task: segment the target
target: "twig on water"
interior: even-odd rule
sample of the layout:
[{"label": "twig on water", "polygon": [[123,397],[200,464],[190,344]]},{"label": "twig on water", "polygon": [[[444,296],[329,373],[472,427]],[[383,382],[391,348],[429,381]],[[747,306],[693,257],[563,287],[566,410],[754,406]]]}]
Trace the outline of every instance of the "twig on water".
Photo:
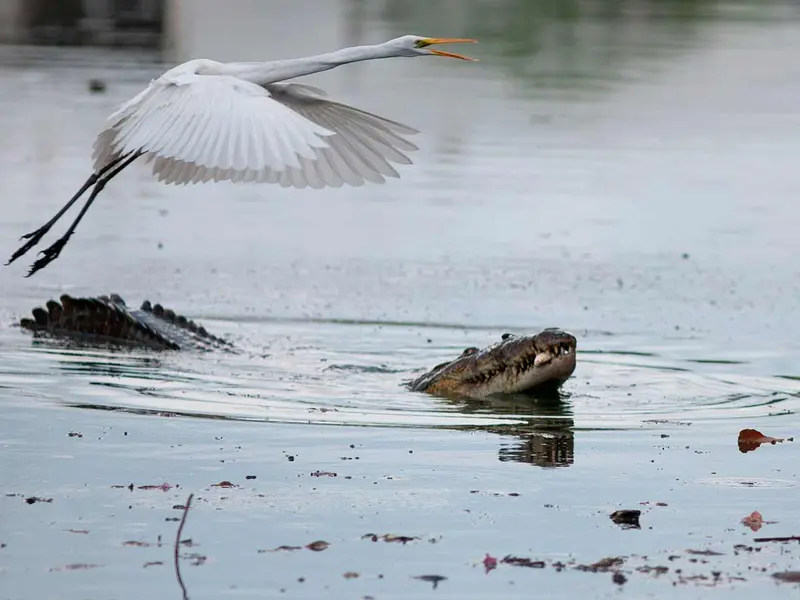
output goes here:
[{"label": "twig on water", "polygon": [[188,497],[185,503],[181,520],[178,527],[174,547],[174,565],[177,579],[182,591],[183,596],[183,600],[188,600],[188,593],[180,572],[179,559],[179,550],[182,533],[193,497],[193,493],[188,496]]},{"label": "twig on water", "polygon": [[800,536],[788,536],[784,537],[772,537],[758,538],[754,538],[754,542],[758,543],[767,542],[779,542],[800,541]]}]

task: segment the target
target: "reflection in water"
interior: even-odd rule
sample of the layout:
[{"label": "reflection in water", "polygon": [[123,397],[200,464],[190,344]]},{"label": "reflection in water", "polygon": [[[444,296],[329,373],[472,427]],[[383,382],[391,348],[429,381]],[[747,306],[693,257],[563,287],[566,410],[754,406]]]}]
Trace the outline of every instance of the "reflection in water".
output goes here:
[{"label": "reflection in water", "polygon": [[511,395],[484,401],[468,400],[449,400],[445,401],[458,406],[465,413],[488,413],[503,416],[517,416],[518,422],[513,424],[467,427],[455,427],[455,429],[480,430],[510,438],[511,440],[502,442],[499,451],[499,460],[503,462],[509,461],[526,463],[543,468],[562,467],[571,466],[574,462],[574,439],[572,409],[568,401],[570,394],[554,390],[528,395]]},{"label": "reflection in water", "polygon": [[[172,369],[163,359],[126,350],[87,347],[73,342],[67,345],[44,339],[34,340],[34,347],[44,355],[54,357],[59,370],[66,375],[90,380],[90,385],[105,389],[112,395],[102,394],[103,401],[66,400],[64,404],[77,408],[163,417],[175,416],[236,421],[293,422],[328,422],[344,425],[356,424],[356,412],[346,411],[348,401],[338,408],[331,399],[318,398],[311,402],[286,395],[272,396],[264,389],[249,389],[245,383],[203,372],[191,372],[190,366],[205,371],[210,362],[201,357],[199,364],[187,352],[176,360],[181,364]],[[524,462],[541,467],[570,466],[574,461],[574,425],[568,394],[553,389],[534,395],[513,395],[486,400],[466,399],[444,399],[402,392],[409,398],[424,397],[428,408],[417,412],[430,419],[430,426],[460,430],[483,430],[518,441],[501,443],[499,460]],[[337,378],[346,378],[348,387],[359,388],[358,380],[370,377],[370,386],[378,389],[382,383],[395,384],[397,376],[406,377],[406,370],[348,364],[327,366],[323,363],[322,372]],[[372,417],[381,412],[390,417],[389,425],[408,426],[412,411],[395,402],[378,406],[376,400],[369,400]],[[334,420],[322,421],[319,416],[332,413],[339,416]],[[132,393],[147,400],[137,401],[128,395]],[[464,424],[464,417],[479,417]],[[282,406],[282,412],[277,414],[274,409]]]},{"label": "reflection in water", "polygon": [[25,0],[21,3],[21,13],[18,24],[22,29],[18,34],[19,41],[26,43],[68,45],[103,45],[112,46],[127,45],[147,47],[157,47],[163,30],[163,18],[164,0],[105,0],[88,2],[84,0]]},{"label": "reflection in water", "polygon": [[568,429],[536,430],[532,428],[529,432],[522,434],[516,433],[521,438],[521,443],[500,446],[499,455],[500,461],[507,461],[522,462],[544,468],[570,466],[574,461],[574,433]]},{"label": "reflection in water", "polygon": [[[532,2],[527,0],[460,0],[456,3],[432,3],[422,0],[385,0],[383,18],[391,24],[393,34],[409,31],[440,31],[469,35],[481,40],[481,50],[487,64],[500,65],[519,80],[535,87],[538,96],[544,89],[559,90],[604,91],[634,75],[625,72],[632,66],[640,71],[678,53],[687,54],[715,20],[726,18],[730,7],[713,0],[653,0],[634,3],[591,0],[549,0]],[[780,3],[770,7],[754,0],[740,2],[739,18],[765,18],[781,9]]]},{"label": "reflection in water", "polygon": [[[572,465],[575,461],[575,430],[657,428],[667,421],[749,420],[777,412],[791,413],[798,401],[798,390],[789,390],[789,379],[704,374],[698,370],[737,368],[741,365],[712,365],[690,357],[670,360],[657,351],[626,352],[616,349],[579,351],[577,372],[558,393],[499,397],[488,400],[439,398],[407,391],[400,383],[443,358],[426,350],[409,357],[391,348],[393,333],[406,327],[385,325],[388,337],[375,337],[372,326],[360,324],[302,323],[294,321],[278,326],[293,334],[273,339],[269,355],[220,356],[209,354],[118,351],[63,345],[44,339],[32,341],[37,356],[57,367],[58,401],[74,407],[125,412],[141,415],[174,416],[269,423],[306,423],[350,426],[417,427],[491,432],[502,437],[498,445],[499,460],[521,462],[545,468]],[[366,348],[360,343],[343,350],[341,339],[359,339],[358,331],[370,332]],[[438,335],[452,335],[460,345],[464,340],[451,330],[441,330]],[[263,332],[267,327],[257,322],[252,326]],[[423,336],[431,335],[430,330],[420,327]],[[26,379],[15,373],[22,386]]]}]

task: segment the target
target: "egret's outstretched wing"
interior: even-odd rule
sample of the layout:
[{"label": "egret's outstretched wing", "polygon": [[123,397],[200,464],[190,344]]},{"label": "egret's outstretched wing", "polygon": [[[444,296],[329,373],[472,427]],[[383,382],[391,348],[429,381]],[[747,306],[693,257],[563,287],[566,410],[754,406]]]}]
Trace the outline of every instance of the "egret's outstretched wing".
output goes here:
[{"label": "egret's outstretched wing", "polygon": [[172,76],[166,75],[152,82],[148,88],[120,107],[109,119],[109,126],[95,141],[94,159],[96,171],[118,156],[132,152],[144,153],[146,160],[154,161],[153,172],[164,183],[192,183],[223,180],[279,183],[286,187],[361,185],[366,181],[383,182],[386,177],[399,177],[391,163],[411,164],[405,152],[416,150],[416,146],[400,136],[418,133],[410,127],[324,98],[321,90],[301,84],[271,84],[264,87],[227,75],[200,75],[192,72]]},{"label": "egret's outstretched wing", "polygon": [[315,150],[326,146],[325,138],[333,133],[269,97],[269,92],[260,86],[227,75],[200,75],[193,73],[183,73],[177,76],[159,78],[140,94],[120,107],[109,119],[109,126],[95,141],[94,158],[96,172],[114,157],[130,153],[142,153],[150,159],[155,159],[154,172],[167,183],[185,183],[202,180],[210,174],[214,180],[233,179],[239,174],[282,172],[289,168],[302,168],[301,159],[316,159]]},{"label": "egret's outstretched wing", "polygon": [[327,130],[335,132],[333,136],[325,138],[328,147],[314,147],[315,158],[300,157],[300,167],[290,167],[281,173],[271,173],[268,179],[284,186],[305,187],[341,186],[342,184],[361,185],[366,181],[381,183],[385,181],[385,177],[399,177],[398,173],[390,163],[412,164],[405,152],[414,151],[418,147],[401,136],[416,134],[417,130],[396,122],[325,98],[321,90],[307,85],[275,83],[266,86],[273,99]]}]

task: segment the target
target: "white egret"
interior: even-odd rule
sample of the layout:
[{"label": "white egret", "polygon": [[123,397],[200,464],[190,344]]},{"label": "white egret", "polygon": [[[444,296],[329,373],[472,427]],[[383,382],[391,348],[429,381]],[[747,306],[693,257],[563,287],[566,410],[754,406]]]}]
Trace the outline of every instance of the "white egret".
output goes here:
[{"label": "white egret", "polygon": [[94,171],[77,193],[45,225],[21,238],[28,241],[9,258],[8,265],[30,250],[90,187],[94,189],[66,233],[42,253],[29,270],[28,277],[57,258],[94,200],[109,181],[139,157],[152,162],[154,175],[167,185],[217,181],[277,183],[285,187],[361,185],[366,181],[379,183],[399,175],[391,163],[411,164],[406,153],[418,148],[403,137],[418,131],[396,122],[325,98],[323,91],[307,85],[280,82],[354,62],[374,59],[433,55],[474,61],[463,55],[431,48],[434,44],[476,42],[466,38],[435,38],[407,35],[376,45],[352,47],[306,58],[250,63],[224,63],[203,59],[192,60],[168,70],[135,97],[118,107],[94,142]]}]

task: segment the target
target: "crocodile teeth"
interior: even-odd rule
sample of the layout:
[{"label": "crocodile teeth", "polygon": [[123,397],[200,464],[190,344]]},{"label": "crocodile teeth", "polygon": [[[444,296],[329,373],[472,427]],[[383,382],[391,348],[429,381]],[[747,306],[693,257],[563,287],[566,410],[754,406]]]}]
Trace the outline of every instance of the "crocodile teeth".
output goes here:
[{"label": "crocodile teeth", "polygon": [[548,363],[553,359],[553,356],[549,351],[547,352],[538,353],[534,361],[534,366],[539,366],[544,365]]}]

